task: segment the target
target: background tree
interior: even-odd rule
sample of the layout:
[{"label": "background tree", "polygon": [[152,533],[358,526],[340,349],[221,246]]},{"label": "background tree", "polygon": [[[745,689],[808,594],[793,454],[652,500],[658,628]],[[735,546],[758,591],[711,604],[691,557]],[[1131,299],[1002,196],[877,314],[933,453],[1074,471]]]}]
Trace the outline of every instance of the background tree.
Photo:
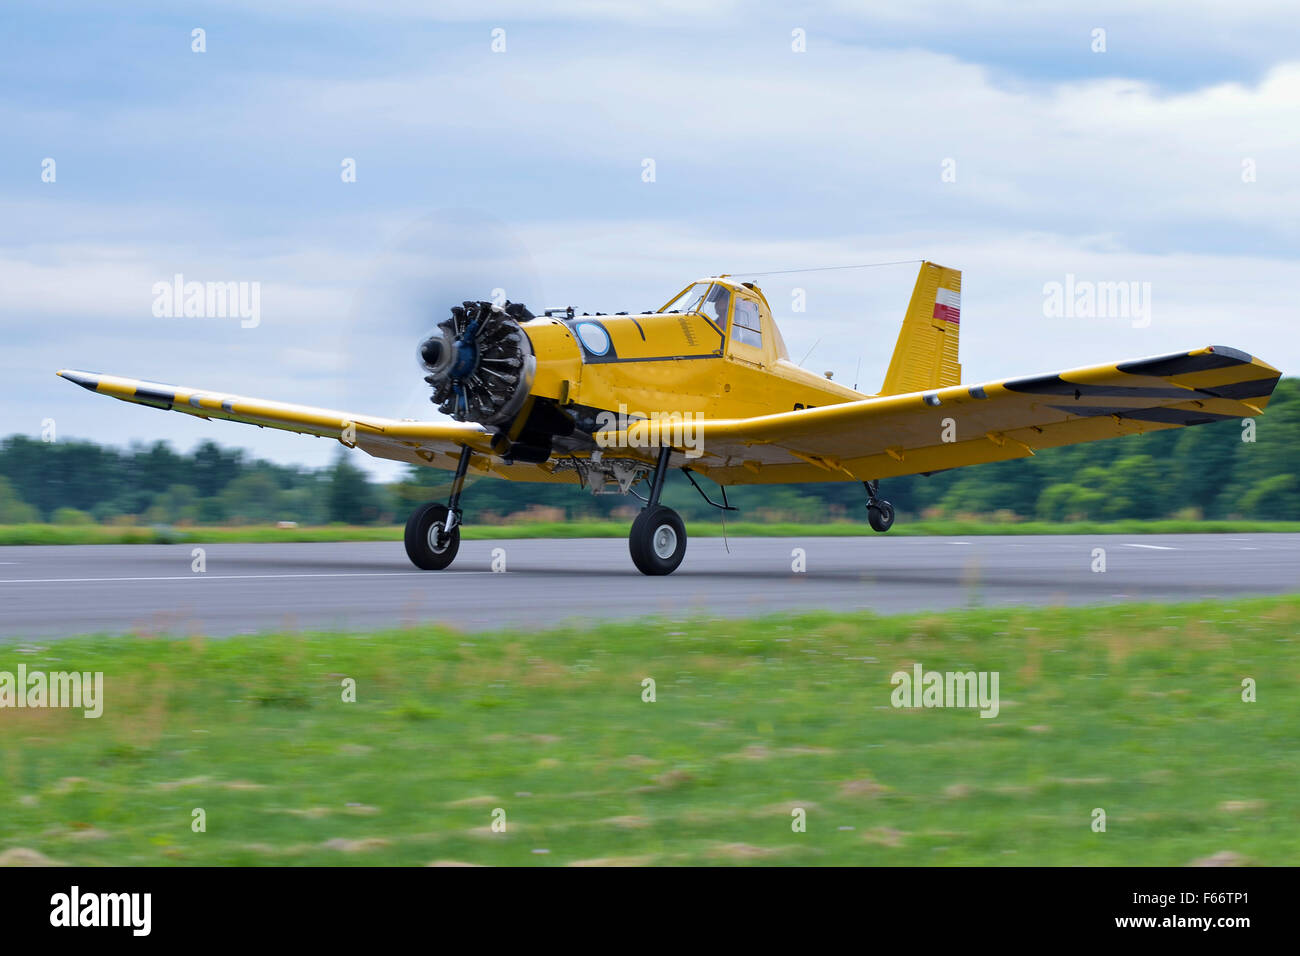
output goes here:
[{"label": "background tree", "polygon": [[[1243,442],[1243,422],[1233,420],[1042,451],[1031,457],[920,476],[884,479],[881,490],[904,518],[929,514],[1012,515],[1027,519],[1157,518],[1197,511],[1207,518],[1239,517],[1300,520],[1300,380],[1280,381],[1266,413],[1253,421],[1254,442]],[[298,522],[399,523],[421,502],[446,500],[451,474],[412,466],[399,482],[383,486],[370,480],[352,455],[342,451],[331,467],[315,470],[260,461],[206,439],[184,454],[161,442],[118,449],[75,440],[49,443],[16,434],[0,442],[0,523],[53,520],[56,509],[73,508],[97,520],[148,523]],[[641,503],[618,495],[598,495],[569,484],[533,484],[473,478],[462,503],[467,522],[498,522],[539,510],[570,519],[628,517]],[[824,484],[738,486],[727,492],[745,520],[863,521],[865,494],[859,482]],[[716,520],[718,512],[703,501],[678,470],[668,476],[663,500],[689,520]],[[700,484],[717,500],[721,494],[710,480],[700,475]]]}]

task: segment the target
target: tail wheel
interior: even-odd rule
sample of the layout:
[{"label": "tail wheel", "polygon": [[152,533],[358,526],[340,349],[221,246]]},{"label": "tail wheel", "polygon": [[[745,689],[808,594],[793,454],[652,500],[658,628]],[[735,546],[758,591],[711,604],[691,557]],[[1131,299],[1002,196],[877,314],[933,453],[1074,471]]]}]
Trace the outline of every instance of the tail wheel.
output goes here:
[{"label": "tail wheel", "polygon": [[439,503],[431,503],[421,506],[412,513],[406,525],[404,539],[406,552],[413,565],[424,570],[442,570],[449,566],[457,555],[460,541],[460,527],[457,523],[449,533],[445,531],[446,521],[449,511],[446,505]]},{"label": "tail wheel", "polygon": [[886,532],[891,528],[894,521],[895,513],[892,504],[883,500],[877,500],[867,506],[868,521],[873,530],[880,532]]},{"label": "tail wheel", "polygon": [[629,550],[635,566],[645,575],[666,575],[672,573],[680,564],[685,554],[687,539],[684,523],[678,514],[670,508],[658,506],[644,508],[633,523],[629,537]]}]

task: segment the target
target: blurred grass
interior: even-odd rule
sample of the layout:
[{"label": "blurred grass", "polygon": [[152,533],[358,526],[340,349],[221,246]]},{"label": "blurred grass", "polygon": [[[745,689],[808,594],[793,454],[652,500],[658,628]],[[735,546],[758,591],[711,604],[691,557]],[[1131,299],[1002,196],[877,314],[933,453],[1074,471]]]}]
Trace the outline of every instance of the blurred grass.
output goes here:
[{"label": "blurred grass", "polygon": [[[24,524],[0,526],[0,545],[378,541],[399,541],[403,536],[402,526],[358,526],[336,525],[288,528],[260,525],[217,527],[201,527]],[[901,520],[887,533],[892,535],[929,536],[1079,534],[1300,533],[1300,521],[1207,521],[1172,519],[1099,522],[985,522],[939,519]],[[531,538],[621,538],[627,536],[632,521],[525,522],[502,525],[465,525],[462,533],[465,541]],[[846,522],[726,522],[726,534],[739,537],[866,536],[875,534],[866,523]],[[721,523],[689,521],[688,534],[698,537],[719,537],[724,533]]]},{"label": "blurred grass", "polygon": [[[827,613],[742,620],[662,619],[557,630],[467,634],[431,626],[363,634],[260,634],[218,640],[91,637],[0,647],[0,668],[104,670],[107,704],[99,721],[64,710],[0,710],[0,861],[29,850],[67,864],[423,864],[435,861],[561,865],[576,862],[843,864],[1184,864],[1222,852],[1252,863],[1289,864],[1300,858],[1298,596],[1178,605],[973,610],[889,617]],[[994,670],[1001,674],[1001,714],[984,720],[973,710],[891,708],[889,675],[916,661],[933,670]],[[1240,701],[1244,677],[1258,680],[1258,703]],[[807,833],[791,832],[793,807],[807,809]],[[207,832],[191,833],[191,810],[206,810]],[[340,700],[344,677],[356,679],[357,703]],[[490,831],[493,808],[506,811],[507,833]],[[1108,813],[1107,833],[1089,827],[1097,806]],[[656,680],[657,702],[642,702],[642,679]]]}]

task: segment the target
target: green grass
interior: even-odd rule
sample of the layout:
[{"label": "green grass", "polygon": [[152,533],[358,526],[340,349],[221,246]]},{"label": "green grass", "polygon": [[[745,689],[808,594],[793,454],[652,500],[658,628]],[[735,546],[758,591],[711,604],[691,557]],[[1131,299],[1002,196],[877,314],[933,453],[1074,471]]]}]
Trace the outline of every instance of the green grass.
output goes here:
[{"label": "green grass", "polygon": [[[468,634],[428,627],[361,634],[261,634],[217,640],[92,637],[0,648],[0,668],[103,670],[106,711],[98,721],[64,710],[0,710],[0,855],[26,850],[66,864],[424,864],[434,861],[554,865],[595,860],[656,863],[887,864],[1183,864],[1223,852],[1249,863],[1292,864],[1300,857],[1300,743],[1299,597],[1060,610],[985,609],[893,617],[823,614],[722,621],[664,619],[559,630]],[[927,669],[999,671],[1001,713],[985,720],[974,710],[892,708],[890,675],[916,661]],[[1241,681],[1258,680],[1258,703],[1241,701]],[[341,701],[343,678],[356,679],[357,703]],[[795,806],[807,811],[807,833],[790,829]],[[191,832],[192,809],[206,810],[207,832]],[[489,829],[495,807],[506,812],[506,833]],[[1092,832],[1092,810],[1108,814],[1107,832]],[[642,702],[642,679],[657,682],[655,703]]]},{"label": "green grass", "polygon": [[[24,524],[0,526],[0,545],[268,542],[391,541],[402,540],[402,526],[357,526],[335,525],[281,529],[271,526],[199,527],[145,527],[85,525]],[[1267,533],[1300,532],[1300,521],[1224,520],[1213,521],[1176,519],[1067,522],[990,522],[944,519],[898,520],[889,535],[936,536],[1076,534]],[[631,521],[576,520],[563,522],[532,522],[502,525],[465,525],[462,535],[467,540],[492,540],[514,538],[621,538],[627,536]],[[863,536],[874,534],[865,522],[728,522],[726,534],[743,537]],[[690,536],[719,538],[724,532],[720,522],[688,522]]]}]

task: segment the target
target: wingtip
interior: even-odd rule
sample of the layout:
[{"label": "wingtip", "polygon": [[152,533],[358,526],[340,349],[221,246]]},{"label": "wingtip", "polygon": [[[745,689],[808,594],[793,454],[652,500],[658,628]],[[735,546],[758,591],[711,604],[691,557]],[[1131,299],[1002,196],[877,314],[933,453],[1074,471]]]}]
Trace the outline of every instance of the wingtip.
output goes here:
[{"label": "wingtip", "polygon": [[1230,357],[1244,364],[1251,364],[1269,372],[1275,373],[1280,377],[1281,371],[1262,359],[1249,353],[1231,347],[1219,345],[1206,346],[1205,351],[1218,355]]},{"label": "wingtip", "polygon": [[1241,350],[1223,345],[1209,345],[1203,351],[1210,353],[1233,359],[1245,364],[1249,364],[1254,360],[1254,356]]},{"label": "wingtip", "polygon": [[66,379],[89,390],[97,390],[98,378],[94,374],[70,369],[61,369],[56,371],[56,375]]}]

